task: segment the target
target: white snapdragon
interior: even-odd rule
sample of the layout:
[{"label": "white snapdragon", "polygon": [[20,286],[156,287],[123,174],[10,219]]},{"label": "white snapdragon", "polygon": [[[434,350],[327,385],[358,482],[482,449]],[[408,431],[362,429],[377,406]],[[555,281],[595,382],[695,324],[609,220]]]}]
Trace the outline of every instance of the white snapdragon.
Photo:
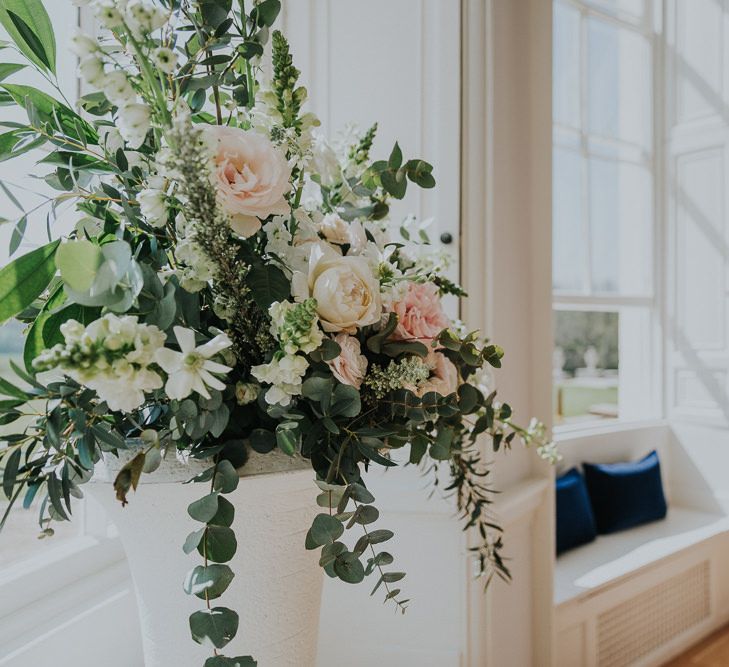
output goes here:
[{"label": "white snapdragon", "polygon": [[151,126],[151,115],[150,110],[146,105],[139,103],[131,103],[120,108],[118,112],[118,125],[120,133],[129,144],[133,147],[139,147],[144,141]]},{"label": "white snapdragon", "polygon": [[262,383],[272,385],[265,394],[265,401],[270,405],[278,404],[285,407],[289,405],[293,396],[300,396],[303,379],[309,364],[305,357],[298,355],[284,355],[273,359],[270,363],[254,366],[251,370],[252,375]]},{"label": "white snapdragon", "polygon": [[208,387],[221,391],[225,389],[225,384],[213,374],[224,374],[232,370],[228,366],[215,362],[210,359],[232,344],[226,334],[220,334],[203,345],[195,346],[195,331],[175,325],[174,332],[180,348],[180,352],[167,348],[158,349],[155,356],[156,363],[169,375],[164,389],[171,399],[181,400],[195,392],[206,398],[211,399]]},{"label": "white snapdragon", "polygon": [[69,320],[59,327],[65,342],[41,353],[32,364],[39,370],[58,368],[77,382],[95,391],[100,399],[113,411],[131,412],[145,403],[145,393],[160,389],[163,383],[159,374],[151,368],[157,351],[165,344],[165,334],[155,326],[139,323],[136,316],[119,316],[108,314],[86,326],[74,320]]},{"label": "white snapdragon", "polygon": [[162,72],[166,74],[170,74],[174,72],[177,64],[177,56],[171,49],[164,47],[159,47],[152,53],[152,60],[156,67]]},{"label": "white snapdragon", "polygon": [[299,351],[310,353],[321,346],[324,335],[319,325],[319,320],[316,314],[316,299],[308,299],[301,303],[295,304],[287,301],[275,302],[271,305],[268,312],[272,320],[270,332],[280,343],[282,348],[287,355],[292,355]]},{"label": "white snapdragon", "polygon": [[103,61],[95,54],[91,54],[84,57],[79,64],[79,71],[84,81],[90,85],[98,87],[103,85],[105,76],[104,65]]},{"label": "white snapdragon", "polygon": [[126,73],[121,70],[114,70],[106,74],[104,79],[103,88],[104,93],[108,100],[117,106],[121,107],[134,101],[136,97],[135,92]]}]

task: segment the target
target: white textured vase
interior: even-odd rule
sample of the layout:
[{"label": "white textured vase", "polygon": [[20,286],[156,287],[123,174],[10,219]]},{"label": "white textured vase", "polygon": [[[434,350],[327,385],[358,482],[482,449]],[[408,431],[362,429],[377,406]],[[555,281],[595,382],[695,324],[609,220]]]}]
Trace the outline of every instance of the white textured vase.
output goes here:
[{"label": "white textured vase", "polygon": [[[305,535],[317,510],[315,500],[316,490],[311,469],[301,471],[296,461],[277,452],[253,457],[243,469],[238,489],[225,497],[236,506],[234,528],[239,548],[230,565],[236,576],[224,594],[210,605],[231,607],[240,615],[239,633],[221,652],[230,657],[253,655],[260,667],[315,666],[322,578],[315,553],[304,550]],[[165,460],[155,473],[143,475],[136,492],[129,492],[129,503],[124,509],[116,499],[111,483],[122,464],[135,452],[124,451],[120,460],[109,456],[86,489],[99,501],[119,530],[135,586],[143,640],[145,667],[201,667],[213,651],[197,644],[191,638],[188,620],[190,613],[206,608],[203,600],[183,593],[183,582],[188,571],[203,562],[197,551],[187,556],[181,548],[187,535],[201,526],[187,515],[188,504],[206,494],[206,484],[181,484],[212,464],[206,462]]]}]

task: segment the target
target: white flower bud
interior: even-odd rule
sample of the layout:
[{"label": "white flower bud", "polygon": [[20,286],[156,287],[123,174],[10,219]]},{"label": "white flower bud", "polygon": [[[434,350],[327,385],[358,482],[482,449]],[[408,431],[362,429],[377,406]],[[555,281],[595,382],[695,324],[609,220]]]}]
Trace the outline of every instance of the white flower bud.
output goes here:
[{"label": "white flower bud", "polygon": [[77,55],[81,59],[98,51],[98,44],[94,38],[79,30],[74,35],[71,40],[71,51]]},{"label": "white flower bud", "polygon": [[171,49],[164,47],[160,47],[153,52],[152,57],[153,62],[159,70],[166,74],[170,74],[174,72],[177,64],[177,56]]},{"label": "white flower bud", "polygon": [[105,148],[107,153],[114,156],[119,149],[124,147],[124,140],[119,131],[116,127],[103,125],[98,128],[100,143]]},{"label": "white flower bud", "polygon": [[120,133],[131,146],[136,148],[142,144],[151,126],[151,116],[149,108],[146,105],[138,103],[132,103],[120,108],[118,114],[118,124]]},{"label": "white flower bud", "polygon": [[89,84],[93,86],[99,86],[103,85],[105,76],[103,61],[95,55],[89,55],[82,59],[79,65],[79,70],[82,78]]},{"label": "white flower bud", "polygon": [[168,218],[167,209],[163,192],[159,190],[150,188],[140,191],[137,197],[142,214],[150,225],[157,228],[163,227],[166,223]]},{"label": "white flower bud", "polygon": [[135,93],[125,72],[120,70],[115,70],[106,74],[103,85],[103,90],[107,98],[113,103],[119,107],[134,101],[135,97]]}]

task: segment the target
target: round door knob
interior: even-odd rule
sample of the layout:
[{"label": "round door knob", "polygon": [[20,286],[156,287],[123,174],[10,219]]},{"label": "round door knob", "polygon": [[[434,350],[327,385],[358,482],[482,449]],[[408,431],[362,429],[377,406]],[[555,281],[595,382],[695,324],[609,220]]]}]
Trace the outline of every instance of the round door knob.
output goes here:
[{"label": "round door knob", "polygon": [[453,241],[453,237],[451,233],[447,232],[443,232],[440,236],[440,241],[444,244],[451,244]]}]

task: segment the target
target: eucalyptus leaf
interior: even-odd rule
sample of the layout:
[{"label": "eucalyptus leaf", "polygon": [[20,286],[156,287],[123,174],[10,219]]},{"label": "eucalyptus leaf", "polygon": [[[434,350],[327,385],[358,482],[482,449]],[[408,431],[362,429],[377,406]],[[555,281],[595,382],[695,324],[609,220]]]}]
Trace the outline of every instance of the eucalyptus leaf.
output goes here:
[{"label": "eucalyptus leaf", "polygon": [[237,633],[239,621],[238,613],[224,607],[215,607],[211,609],[194,612],[190,617],[189,621],[192,638],[198,643],[204,645],[210,645],[220,649],[229,643]]}]

